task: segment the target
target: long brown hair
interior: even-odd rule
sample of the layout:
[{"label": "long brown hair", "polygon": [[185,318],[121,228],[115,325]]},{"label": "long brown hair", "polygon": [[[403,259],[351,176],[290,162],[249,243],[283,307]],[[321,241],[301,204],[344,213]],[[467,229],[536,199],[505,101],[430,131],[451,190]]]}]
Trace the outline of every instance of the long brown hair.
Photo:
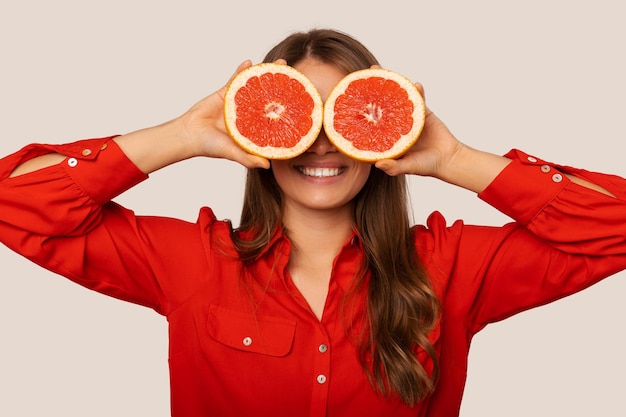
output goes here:
[{"label": "long brown hair", "polygon": [[[412,405],[423,399],[434,390],[438,372],[438,364],[434,350],[427,337],[435,325],[439,315],[439,302],[433,291],[427,275],[417,256],[410,227],[407,184],[404,176],[389,176],[373,167],[366,183],[352,203],[352,216],[357,235],[361,238],[365,254],[365,261],[359,276],[355,278],[355,285],[367,285],[368,330],[360,341],[358,347],[361,361],[374,388],[386,396],[399,395],[405,403]],[[271,170],[249,169],[247,179],[240,225],[236,232],[245,232],[245,240],[240,233],[232,233],[242,261],[247,262],[255,260],[277,229],[282,226],[282,195]],[[289,36],[269,51],[263,61],[270,62],[283,58],[292,66],[306,58],[313,58],[336,66],[347,73],[366,68],[378,63],[372,53],[359,42],[345,33],[327,29],[315,29],[308,32],[298,32]],[[430,374],[417,359],[418,347],[427,352],[434,364]]]}]

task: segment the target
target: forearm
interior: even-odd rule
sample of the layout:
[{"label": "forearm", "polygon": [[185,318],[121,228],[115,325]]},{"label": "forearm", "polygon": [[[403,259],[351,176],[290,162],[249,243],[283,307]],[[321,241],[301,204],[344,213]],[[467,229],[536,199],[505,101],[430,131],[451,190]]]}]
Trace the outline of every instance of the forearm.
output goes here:
[{"label": "forearm", "polygon": [[[461,144],[459,149],[440,172],[439,178],[445,181],[478,193],[482,192],[510,162],[508,158],[486,152],[480,151]],[[587,180],[568,174],[564,174],[574,183],[613,197],[613,194],[604,188]]]},{"label": "forearm", "polygon": [[115,141],[127,157],[143,172],[147,174],[174,163],[199,155],[198,148],[191,139],[182,134],[179,119],[175,119],[160,125],[143,129],[114,138]]},{"label": "forearm", "polygon": [[[143,172],[148,174],[173,163],[195,156],[195,148],[190,140],[184,138],[179,132],[178,119],[163,124],[119,136],[114,139],[129,159]],[[57,153],[51,153],[28,160],[16,167],[10,176],[14,177],[38,170],[61,162],[67,156]]]},{"label": "forearm", "polygon": [[[10,155],[0,159],[0,211],[2,215],[0,223],[24,231],[29,231],[42,236],[60,236],[81,233],[99,221],[101,207],[116,196],[147,178],[125,155],[111,137],[84,140],[60,145],[31,144]],[[66,160],[43,169],[35,170],[29,174],[15,178],[7,178],[9,172],[15,171],[15,167],[22,165],[37,155],[66,155]],[[0,240],[8,239],[16,233],[1,235]]]},{"label": "forearm", "polygon": [[[555,164],[527,154],[515,148],[505,155],[513,161],[478,196],[547,242],[565,252],[599,256],[605,256],[625,253],[626,232],[624,218],[626,211],[626,180],[618,176],[593,172],[568,166]],[[585,180],[583,184],[577,184],[570,180],[570,176]],[[607,192],[597,192],[596,187]],[[594,184],[593,188],[585,184]]]},{"label": "forearm", "polygon": [[483,191],[512,160],[505,157],[482,151],[477,150],[463,144],[459,143],[453,157],[449,158],[447,162],[441,166],[436,175],[439,179],[477,193]]}]

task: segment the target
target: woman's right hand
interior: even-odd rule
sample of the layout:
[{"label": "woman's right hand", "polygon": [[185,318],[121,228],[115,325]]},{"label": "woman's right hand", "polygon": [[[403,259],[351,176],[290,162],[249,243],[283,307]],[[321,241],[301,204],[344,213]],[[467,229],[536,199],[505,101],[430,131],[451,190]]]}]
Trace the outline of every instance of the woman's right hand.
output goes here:
[{"label": "woman's right hand", "polygon": [[222,88],[201,100],[176,120],[180,128],[180,133],[183,139],[190,142],[195,147],[194,156],[202,156],[228,159],[239,163],[249,168],[269,168],[269,160],[246,152],[231,138],[227,132],[224,121],[224,98],[229,83],[238,73],[252,65],[250,61],[244,61],[237,68],[231,79]]},{"label": "woman's right hand", "polygon": [[[229,159],[250,168],[269,168],[270,164],[268,160],[248,153],[238,146],[226,131],[223,112],[224,98],[228,83],[224,87],[208,96],[196,104],[181,116],[163,124],[115,137],[114,140],[125,154],[141,171],[148,174],[168,165],[193,157],[200,156]],[[16,167],[11,176],[21,175],[56,164],[64,159],[65,155],[52,153],[33,158]],[[244,61],[237,69],[234,75],[251,65],[251,61]]]},{"label": "woman's right hand", "polygon": [[[249,168],[269,168],[270,164],[267,159],[247,153],[227,133],[224,121],[224,97],[228,84],[201,100],[182,115],[163,124],[123,135],[114,139],[126,155],[142,171],[147,174],[166,166],[186,159],[199,156],[228,159],[239,163]],[[251,65],[250,61],[246,61],[239,65],[233,77],[239,72]]]}]

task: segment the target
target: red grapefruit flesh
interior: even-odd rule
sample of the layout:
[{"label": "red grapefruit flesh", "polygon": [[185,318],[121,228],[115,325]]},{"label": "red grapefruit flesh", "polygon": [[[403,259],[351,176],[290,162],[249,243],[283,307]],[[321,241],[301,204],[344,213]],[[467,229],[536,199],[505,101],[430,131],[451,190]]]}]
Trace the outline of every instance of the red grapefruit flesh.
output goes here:
[{"label": "red grapefruit flesh", "polygon": [[357,160],[372,162],[382,159],[392,159],[402,155],[416,142],[423,128],[425,117],[425,106],[424,101],[417,87],[407,78],[393,71],[377,68],[371,68],[350,73],[335,86],[329,95],[324,106],[323,125],[327,136],[338,150]]},{"label": "red grapefruit flesh", "polygon": [[270,159],[287,159],[295,157],[308,149],[316,139],[322,126],[323,103],[317,90],[309,79],[291,66],[269,63],[261,63],[250,67],[237,74],[229,84],[225,95],[224,106],[224,118],[228,134],[247,152]]}]

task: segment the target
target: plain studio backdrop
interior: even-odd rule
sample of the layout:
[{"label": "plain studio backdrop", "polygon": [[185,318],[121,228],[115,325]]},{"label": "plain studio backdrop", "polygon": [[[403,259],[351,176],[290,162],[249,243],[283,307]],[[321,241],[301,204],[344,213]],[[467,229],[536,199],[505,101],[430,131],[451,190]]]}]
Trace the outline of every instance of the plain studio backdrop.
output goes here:
[{"label": "plain studio backdrop", "polygon": [[[456,1],[321,1],[302,3],[291,1],[164,1],[4,0],[0,6],[0,85],[1,155],[6,155],[31,142],[63,142],[127,132],[169,120],[224,84],[242,59],[258,62],[269,48],[292,31],[328,26],[350,33],[366,44],[385,66],[424,84],[428,103],[460,139],[471,146],[501,154],[515,147],[551,161],[626,176],[623,153],[626,82],[624,6],[620,0],[503,2],[494,0]],[[93,293],[33,265],[0,246],[0,416],[169,416],[166,320],[152,311]],[[626,275],[624,271],[579,294],[490,326],[474,337],[462,416],[623,416],[626,366],[624,332]],[[168,215],[194,221],[201,205],[211,205],[219,217],[238,221],[243,192],[244,168],[226,161],[195,159],[160,170],[150,179],[116,199],[140,214]],[[415,221],[422,224],[431,211],[440,210],[450,222],[461,217],[468,223],[499,225],[510,220],[468,192],[430,179],[414,178],[410,182]]]}]

